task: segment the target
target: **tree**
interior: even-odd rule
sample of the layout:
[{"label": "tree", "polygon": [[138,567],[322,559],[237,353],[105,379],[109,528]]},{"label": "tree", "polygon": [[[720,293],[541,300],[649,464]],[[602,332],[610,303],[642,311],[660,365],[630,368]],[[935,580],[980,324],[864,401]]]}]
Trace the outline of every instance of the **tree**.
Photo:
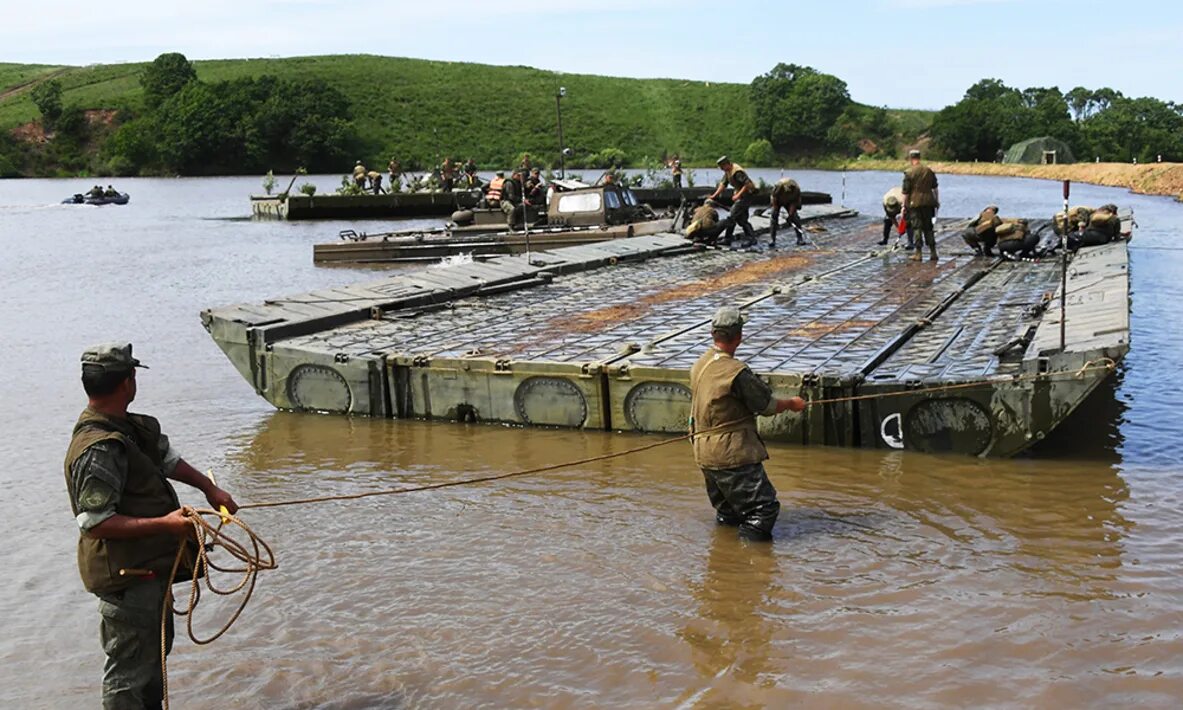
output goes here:
[{"label": "tree", "polygon": [[48,129],[53,129],[63,110],[62,97],[62,85],[57,79],[40,82],[32,89],[31,98],[41,115],[43,124]]},{"label": "tree", "polygon": [[174,52],[159,55],[141,74],[140,82],[144,92],[145,102],[149,108],[156,108],[183,89],[189,83],[195,81],[197,77],[195,69],[192,64],[183,54]]},{"label": "tree", "polygon": [[769,72],[754,79],[750,87],[750,98],[756,119],[757,137],[768,140],[777,152],[814,151],[826,147],[829,131],[851,102],[846,83],[834,76],[818,72],[813,68],[781,63]]},{"label": "tree", "polygon": [[767,167],[773,165],[776,160],[775,153],[771,144],[767,139],[759,139],[749,144],[744,153],[744,162],[752,167]]}]

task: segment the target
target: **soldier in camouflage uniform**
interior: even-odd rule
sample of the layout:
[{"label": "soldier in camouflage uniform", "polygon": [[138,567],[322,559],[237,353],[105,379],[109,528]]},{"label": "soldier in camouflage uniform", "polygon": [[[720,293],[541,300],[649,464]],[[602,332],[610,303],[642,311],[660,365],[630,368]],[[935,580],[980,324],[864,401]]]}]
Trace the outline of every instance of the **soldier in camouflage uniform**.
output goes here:
[{"label": "soldier in camouflage uniform", "polygon": [[930,252],[930,260],[935,261],[937,257],[933,220],[939,207],[939,194],[937,177],[929,167],[921,163],[921,152],[913,149],[909,154],[911,165],[904,173],[901,189],[904,195],[903,216],[916,236],[916,249],[911,258],[915,260],[922,260],[921,247],[926,243]]},{"label": "soldier in camouflage uniform", "polygon": [[733,355],[742,341],[742,316],[736,307],[723,307],[717,311],[711,323],[713,344],[691,369],[691,427],[695,460],[702,470],[709,499],[716,510],[716,522],[721,525],[737,526],[741,537],[752,540],[769,540],[780,508],[775,489],[768,479],[762,463],[769,456],[757,431],[756,415],[769,416],[791,409],[798,412],[805,407],[802,399],[777,399],[769,386]]},{"label": "soldier in camouflage uniform", "polygon": [[729,185],[733,190],[732,203],[723,242],[730,245],[736,225],[742,228],[745,237],[740,246],[745,247],[754,245],[756,241],[755,232],[749,221],[749,212],[758,188],[747,174],[743,167],[732,162],[727,155],[718,158],[717,165],[723,173],[723,178],[715,191],[708,199],[718,199]]},{"label": "soldier in camouflage uniform", "polygon": [[[162,700],[160,627],[165,608],[167,580],[179,547],[191,541],[177,581],[184,581],[192,567],[192,526],[168,479],[180,481],[201,490],[212,507],[224,506],[232,513],[238,509],[232,497],[182,459],[153,417],[130,413],[126,409],[136,396],[136,368],[144,367],[132,355],[131,344],[105,344],[88,349],[82,356],[82,381],[89,400],[74,429],[64,466],[67,489],[80,534],[77,552],[79,570],[85,587],[99,598],[101,644],[107,657],[103,672],[102,705],[105,710],[160,707]],[[168,615],[166,650],[172,646],[172,614]]]},{"label": "soldier in camouflage uniform", "polygon": [[776,246],[776,237],[779,226],[779,215],[782,208],[787,212],[786,224],[792,225],[796,233],[796,244],[800,246],[806,244],[803,234],[803,228],[799,212],[802,205],[802,196],[800,186],[795,180],[788,178],[782,178],[774,186],[771,192],[770,202],[771,210],[771,228],[770,233],[772,246]]}]

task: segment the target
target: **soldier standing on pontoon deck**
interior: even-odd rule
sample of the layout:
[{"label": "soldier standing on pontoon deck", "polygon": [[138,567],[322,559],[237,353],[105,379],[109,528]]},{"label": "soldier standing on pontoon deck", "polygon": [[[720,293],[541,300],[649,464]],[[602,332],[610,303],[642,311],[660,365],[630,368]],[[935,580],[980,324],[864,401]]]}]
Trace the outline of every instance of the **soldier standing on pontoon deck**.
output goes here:
[{"label": "soldier standing on pontoon deck", "polygon": [[924,244],[928,245],[931,261],[937,261],[937,256],[933,221],[939,206],[938,180],[934,172],[927,166],[921,163],[921,155],[919,150],[912,150],[909,154],[911,165],[904,173],[901,189],[904,196],[903,216],[916,236],[916,249],[911,258],[918,261],[923,258],[921,251]]},{"label": "soldier standing on pontoon deck", "polygon": [[762,465],[769,455],[757,430],[756,416],[773,416],[787,410],[801,411],[806,404],[799,398],[777,399],[768,385],[734,356],[742,340],[743,318],[736,307],[721,307],[711,321],[713,344],[691,368],[691,428],[695,460],[702,470],[709,499],[715,509],[717,524],[737,527],[740,537],[752,540],[769,540],[780,508],[775,491]]},{"label": "soldier standing on pontoon deck", "polygon": [[682,189],[682,184],[683,171],[682,162],[678,154],[674,154],[670,164],[672,182],[674,189]]},{"label": "soldier standing on pontoon deck", "polygon": [[757,187],[741,166],[732,162],[725,154],[716,162],[723,174],[723,178],[715,191],[708,199],[714,200],[719,198],[727,186],[731,186],[733,190],[732,203],[723,242],[730,245],[735,227],[740,226],[745,234],[741,247],[753,246],[756,241],[756,236],[748,218]]}]

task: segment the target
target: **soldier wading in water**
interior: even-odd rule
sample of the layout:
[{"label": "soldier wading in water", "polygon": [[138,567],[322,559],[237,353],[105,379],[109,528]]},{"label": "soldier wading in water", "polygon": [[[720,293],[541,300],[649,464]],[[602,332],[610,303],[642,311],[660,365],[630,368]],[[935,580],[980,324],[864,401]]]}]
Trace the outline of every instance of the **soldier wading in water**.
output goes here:
[{"label": "soldier wading in water", "polygon": [[721,525],[737,526],[740,537],[751,540],[769,540],[780,508],[775,490],[767,476],[762,463],[769,456],[757,430],[756,415],[771,416],[788,410],[802,411],[806,404],[801,398],[775,399],[771,387],[734,356],[742,340],[742,316],[736,307],[722,307],[715,313],[711,326],[714,344],[692,367],[690,375],[692,393],[690,425],[695,459],[704,475],[708,496],[717,513],[716,522]]}]

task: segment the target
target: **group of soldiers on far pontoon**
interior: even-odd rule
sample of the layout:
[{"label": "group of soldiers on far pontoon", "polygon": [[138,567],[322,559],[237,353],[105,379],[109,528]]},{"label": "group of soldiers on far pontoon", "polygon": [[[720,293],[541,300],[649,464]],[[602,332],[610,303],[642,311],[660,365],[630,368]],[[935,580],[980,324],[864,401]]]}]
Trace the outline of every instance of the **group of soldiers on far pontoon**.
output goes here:
[{"label": "group of soldiers on far pontoon", "polygon": [[[386,176],[389,180],[386,187],[383,186],[384,175],[379,170],[367,169],[362,160],[356,161],[352,174],[352,180],[359,191],[377,194],[401,191],[405,180],[408,185],[412,184],[411,176],[405,173],[402,165],[396,156],[392,156],[388,163]],[[442,192],[451,192],[456,189],[469,190],[482,188],[483,182],[477,173],[478,169],[474,160],[470,158],[462,164],[447,156],[430,174],[435,181],[431,187]]]}]

